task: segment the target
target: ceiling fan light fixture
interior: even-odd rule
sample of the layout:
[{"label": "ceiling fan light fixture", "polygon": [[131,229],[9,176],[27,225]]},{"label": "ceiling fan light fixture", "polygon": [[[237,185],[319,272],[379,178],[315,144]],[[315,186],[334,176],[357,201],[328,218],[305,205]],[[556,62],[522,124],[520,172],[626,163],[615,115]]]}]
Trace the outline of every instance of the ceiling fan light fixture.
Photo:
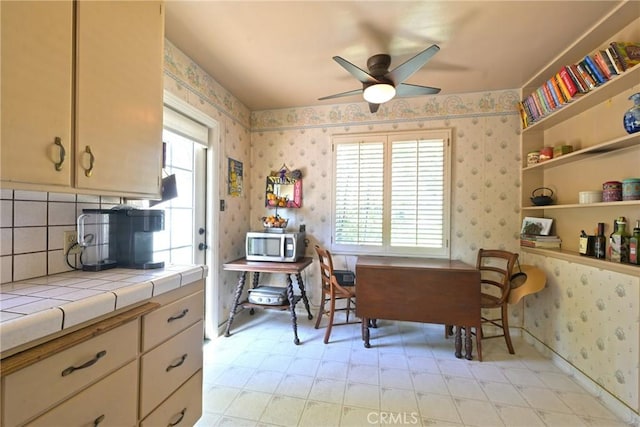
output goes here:
[{"label": "ceiling fan light fixture", "polygon": [[386,102],[392,99],[395,95],[396,91],[393,85],[386,83],[378,83],[369,86],[364,89],[363,94],[364,99],[368,102],[374,104],[381,104]]}]

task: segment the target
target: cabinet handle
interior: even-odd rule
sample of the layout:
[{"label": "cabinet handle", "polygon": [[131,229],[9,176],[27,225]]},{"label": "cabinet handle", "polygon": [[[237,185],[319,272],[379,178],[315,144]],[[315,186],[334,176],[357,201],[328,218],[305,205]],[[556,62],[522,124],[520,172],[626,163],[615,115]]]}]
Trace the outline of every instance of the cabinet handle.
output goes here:
[{"label": "cabinet handle", "polygon": [[64,162],[66,154],[66,151],[64,147],[61,142],[61,138],[59,137],[55,137],[54,144],[58,146],[59,146],[60,156],[60,161],[56,163],[55,164],[55,168],[58,172],[62,170],[62,166]]},{"label": "cabinet handle", "polygon": [[167,321],[169,323],[171,322],[185,317],[189,311],[189,309],[184,309],[179,315],[173,316],[168,318]]},{"label": "cabinet handle", "polygon": [[106,350],[101,350],[103,351],[98,352],[94,358],[79,366],[75,367],[76,366],[71,366],[63,370],[61,374],[63,377],[68,375],[72,373],[77,370],[83,369],[91,366],[95,364],[99,359],[103,357],[107,354]]},{"label": "cabinet handle", "polygon": [[178,425],[183,419],[185,415],[187,408],[185,407],[179,414],[179,418],[174,422],[170,422],[168,425],[168,427],[172,427]]},{"label": "cabinet handle", "polygon": [[85,149],[85,152],[89,154],[89,168],[85,170],[85,176],[89,177],[93,174],[92,173],[94,166],[94,162],[95,158],[93,154],[89,145],[87,145]]},{"label": "cabinet handle", "polygon": [[180,360],[175,364],[170,365],[166,368],[166,372],[170,372],[169,371],[182,365],[185,361],[187,357],[187,355],[186,353],[182,355]]},{"label": "cabinet handle", "polygon": [[105,416],[106,415],[102,414],[94,420],[94,424],[93,422],[94,427],[98,426],[105,418]]}]

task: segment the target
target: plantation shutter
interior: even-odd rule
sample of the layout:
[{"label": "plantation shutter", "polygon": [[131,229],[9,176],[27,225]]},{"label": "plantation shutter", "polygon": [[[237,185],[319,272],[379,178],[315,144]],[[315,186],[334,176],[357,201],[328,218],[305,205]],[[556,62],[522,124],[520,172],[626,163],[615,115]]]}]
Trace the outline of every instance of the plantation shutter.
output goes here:
[{"label": "plantation shutter", "polygon": [[444,164],[445,142],[441,139],[427,140],[393,141],[391,148],[391,224],[390,243],[392,247],[413,247],[436,248],[442,247],[443,243],[444,183]]},{"label": "plantation shutter", "polygon": [[335,206],[334,213],[335,217],[334,238],[336,244],[345,245],[367,245],[380,246],[383,242],[383,220],[384,146],[382,142],[358,142],[337,145],[335,155]]}]

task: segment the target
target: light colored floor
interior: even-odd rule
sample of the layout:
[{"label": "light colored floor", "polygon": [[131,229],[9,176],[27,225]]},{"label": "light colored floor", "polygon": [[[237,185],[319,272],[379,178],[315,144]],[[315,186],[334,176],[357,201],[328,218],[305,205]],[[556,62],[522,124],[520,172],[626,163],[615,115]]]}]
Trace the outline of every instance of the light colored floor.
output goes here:
[{"label": "light colored floor", "polygon": [[216,338],[204,346],[204,398],[203,416],[196,426],[381,426],[392,425],[417,426],[626,426],[598,400],[521,338],[514,337],[516,355],[508,355],[503,338],[483,341],[483,362],[456,359],[453,354],[453,339],[445,339],[442,325],[386,321],[380,320],[378,329],[372,329],[370,350],[362,346],[359,326],[351,325],[334,327],[329,345],[323,344],[324,327],[316,330],[306,316],[298,316],[298,333],[302,344],[295,346],[289,313],[258,309],[253,317],[246,311],[239,313],[231,330],[233,336]]}]

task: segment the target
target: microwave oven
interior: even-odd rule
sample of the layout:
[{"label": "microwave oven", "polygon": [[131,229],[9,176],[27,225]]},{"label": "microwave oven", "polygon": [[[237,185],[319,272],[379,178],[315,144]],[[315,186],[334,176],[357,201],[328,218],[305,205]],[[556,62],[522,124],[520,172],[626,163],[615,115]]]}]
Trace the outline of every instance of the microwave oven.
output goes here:
[{"label": "microwave oven", "polygon": [[305,232],[279,232],[281,233],[262,231],[251,231],[246,233],[246,260],[252,261],[296,262],[304,256],[305,248]]}]

